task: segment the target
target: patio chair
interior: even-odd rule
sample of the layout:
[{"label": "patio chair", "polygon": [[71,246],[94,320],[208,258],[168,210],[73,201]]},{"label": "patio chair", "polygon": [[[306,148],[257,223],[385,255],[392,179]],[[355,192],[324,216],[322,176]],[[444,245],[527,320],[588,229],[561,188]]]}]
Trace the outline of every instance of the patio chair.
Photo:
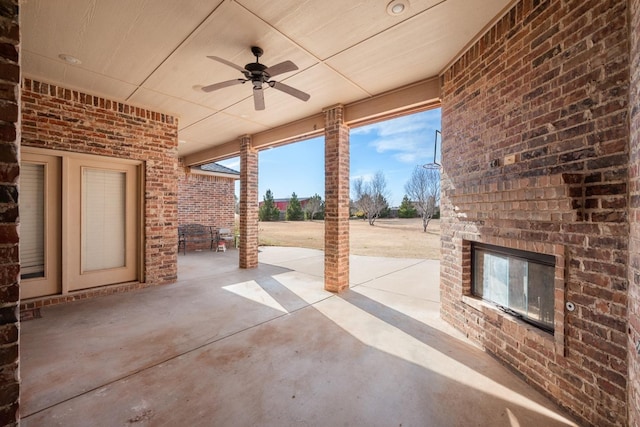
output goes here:
[{"label": "patio chair", "polygon": [[230,228],[220,228],[218,231],[218,238],[217,251],[226,251],[227,245],[234,242],[235,238]]}]

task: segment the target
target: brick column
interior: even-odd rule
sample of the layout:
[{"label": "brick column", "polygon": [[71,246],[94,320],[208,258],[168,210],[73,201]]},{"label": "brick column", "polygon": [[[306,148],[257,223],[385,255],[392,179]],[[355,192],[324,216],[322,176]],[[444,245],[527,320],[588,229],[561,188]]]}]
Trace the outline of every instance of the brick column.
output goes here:
[{"label": "brick column", "polygon": [[240,147],[240,239],[240,245],[239,264],[240,268],[256,268],[258,265],[258,153],[252,146],[252,140],[250,135],[241,136]]},{"label": "brick column", "polygon": [[0,425],[13,425],[19,422],[19,400],[20,386],[19,363],[19,331],[20,325],[18,313],[19,299],[19,242],[17,225],[18,217],[18,178],[19,174],[20,108],[20,74],[19,45],[20,39],[18,9],[18,0],[0,0],[0,31],[3,41],[3,48],[0,52],[0,58],[3,65],[0,74],[0,85],[4,88],[0,92],[0,130],[0,189],[2,196],[0,200],[0,233],[2,237],[0,247]]},{"label": "brick column", "polygon": [[627,341],[628,377],[627,401],[629,414],[628,425],[633,426],[640,425],[640,356],[636,348],[640,341],[640,111],[636,108],[640,102],[640,0],[629,1],[630,19],[630,48],[631,55],[629,105],[630,132],[629,197],[629,248],[628,281],[628,337]]},{"label": "brick column", "polygon": [[325,239],[324,277],[325,283],[325,289],[332,292],[341,292],[349,287],[349,145],[349,128],[344,123],[344,107],[339,105],[325,109]]}]

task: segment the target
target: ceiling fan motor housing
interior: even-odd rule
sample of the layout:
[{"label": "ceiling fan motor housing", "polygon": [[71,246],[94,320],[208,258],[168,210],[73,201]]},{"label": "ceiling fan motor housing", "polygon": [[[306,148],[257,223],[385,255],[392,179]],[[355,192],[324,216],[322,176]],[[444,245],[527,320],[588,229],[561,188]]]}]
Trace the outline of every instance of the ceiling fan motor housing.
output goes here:
[{"label": "ceiling fan motor housing", "polygon": [[257,62],[253,63],[250,63],[245,66],[245,69],[249,72],[245,75],[252,81],[254,88],[261,88],[263,83],[266,83],[270,78],[269,74],[264,71],[267,67],[264,65]]},{"label": "ceiling fan motor housing", "polygon": [[245,79],[234,79],[202,87],[203,92],[210,92],[230,86],[241,84],[250,81],[253,87],[254,106],[256,110],[261,110],[265,109],[264,102],[263,88],[266,83],[268,87],[273,88],[297,98],[303,101],[307,101],[310,97],[310,95],[281,82],[269,80],[274,76],[293,71],[299,69],[292,61],[285,61],[270,67],[259,63],[259,59],[263,52],[262,48],[252,45],[251,50],[257,61],[247,64],[243,68],[225,59],[215,56],[207,56],[212,59],[228,66],[240,72],[244,75]]}]

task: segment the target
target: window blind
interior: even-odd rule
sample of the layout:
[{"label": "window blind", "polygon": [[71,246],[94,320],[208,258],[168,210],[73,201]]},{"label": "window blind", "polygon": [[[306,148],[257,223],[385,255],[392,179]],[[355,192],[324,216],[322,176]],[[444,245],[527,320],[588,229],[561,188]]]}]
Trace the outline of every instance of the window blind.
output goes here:
[{"label": "window blind", "polygon": [[45,257],[44,245],[45,241],[45,216],[45,196],[44,192],[45,184],[45,166],[41,164],[24,163],[21,167],[20,178],[20,243],[19,248],[21,267],[21,278],[25,279],[39,277],[44,277]]},{"label": "window blind", "polygon": [[122,267],[126,265],[126,242],[125,238],[126,226],[126,172],[84,168],[82,174],[82,272]]}]

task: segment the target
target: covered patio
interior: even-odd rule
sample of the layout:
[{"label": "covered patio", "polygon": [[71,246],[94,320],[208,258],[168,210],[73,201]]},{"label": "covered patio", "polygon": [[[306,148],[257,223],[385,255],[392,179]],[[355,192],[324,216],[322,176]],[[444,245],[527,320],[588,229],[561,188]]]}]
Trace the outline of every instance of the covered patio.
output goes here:
[{"label": "covered patio", "polygon": [[[50,425],[179,424],[288,425],[312,424],[550,425],[558,419],[492,356],[587,426],[640,426],[640,36],[640,0],[394,0],[387,2],[213,0],[168,1],[0,0],[3,39],[0,92],[2,167],[0,322],[0,425]],[[403,265],[351,257],[349,236],[350,130],[364,125],[437,107],[441,107],[441,263],[426,270],[426,261]],[[258,248],[259,152],[316,136],[325,136],[325,256],[271,259]],[[178,274],[185,259],[178,257],[178,181],[200,165],[240,157],[239,246],[221,268],[211,265]],[[480,256],[497,259],[499,253],[543,268],[545,280],[527,282],[527,300],[486,295]],[[437,317],[441,319],[479,347],[472,347],[448,335]],[[42,308],[44,318],[22,323],[19,315]],[[399,277],[418,267],[422,284]],[[488,285],[505,290],[508,283],[487,276]],[[264,49],[264,57],[253,56],[252,46]],[[249,80],[248,69],[262,71]],[[114,206],[117,215],[101,215]]]},{"label": "covered patio", "polygon": [[43,318],[23,323],[21,336],[22,426],[139,425],[294,426],[315,425],[428,426],[556,426],[575,425],[568,416],[489,355],[473,345],[439,318],[439,262],[435,260],[378,258],[351,255],[350,289],[342,295],[323,291],[323,252],[309,249],[273,247],[261,247],[258,269],[237,269],[235,249],[222,254],[205,251],[179,257],[179,281],[174,284],[43,308]]}]

